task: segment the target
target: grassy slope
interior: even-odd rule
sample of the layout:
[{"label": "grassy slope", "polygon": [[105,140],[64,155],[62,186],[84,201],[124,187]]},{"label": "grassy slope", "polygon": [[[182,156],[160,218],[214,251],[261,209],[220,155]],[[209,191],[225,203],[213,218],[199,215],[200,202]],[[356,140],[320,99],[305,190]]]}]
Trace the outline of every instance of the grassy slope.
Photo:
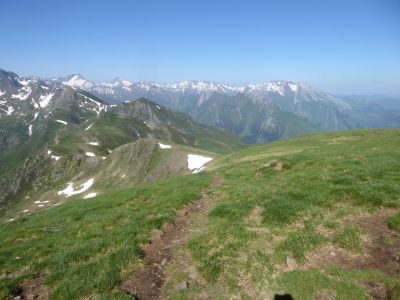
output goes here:
[{"label": "grassy slope", "polygon": [[231,133],[218,128],[202,124],[195,121],[185,114],[180,112],[161,107],[152,101],[145,98],[141,98],[127,103],[122,103],[110,109],[120,115],[132,116],[139,120],[149,122],[153,130],[153,134],[155,138],[167,140],[177,144],[183,144],[204,149],[218,153],[226,153],[239,150],[245,146],[243,141],[237,136]]},{"label": "grassy slope", "polygon": [[108,298],[113,295],[117,298],[123,297],[114,288],[122,277],[143,263],[138,245],[145,242],[151,231],[161,227],[164,222],[170,222],[174,215],[174,209],[179,208],[199,196],[201,190],[210,183],[210,175],[199,175],[173,178],[149,185],[144,185],[103,195],[90,200],[74,201],[46,211],[2,225],[0,231],[0,268],[5,275],[19,274],[12,278],[2,278],[0,282],[0,299],[15,290],[21,280],[42,272],[48,275],[46,284],[53,288],[52,298],[75,299],[90,294],[100,294]]},{"label": "grassy slope", "polygon": [[[386,285],[391,290],[399,281],[379,271],[370,269],[346,271],[340,267],[327,264],[320,268],[309,267],[308,254],[317,253],[320,246],[340,247],[352,255],[362,254],[363,230],[347,222],[357,215],[365,213],[377,213],[381,207],[400,207],[400,130],[360,130],[354,131],[314,135],[280,141],[269,145],[257,146],[217,159],[210,168],[225,178],[225,184],[217,190],[223,195],[209,215],[210,219],[205,233],[195,236],[186,248],[196,267],[201,279],[191,285],[190,289],[173,294],[176,299],[194,298],[203,292],[223,299],[240,295],[243,299],[272,297],[276,293],[291,293],[294,299],[310,299],[319,292],[328,291],[339,299],[368,299],[368,295],[359,283],[371,281]],[[190,281],[189,274],[178,270],[173,271],[171,277]],[[288,257],[297,267],[291,272],[287,267]],[[280,172],[273,168],[277,161],[283,162],[283,168]],[[398,217],[394,217],[388,222],[395,229]]]},{"label": "grassy slope", "polygon": [[[189,254],[201,278],[186,289],[173,294],[173,298],[192,298],[204,293],[222,298],[237,297],[247,298],[266,297],[278,293],[289,292],[297,299],[309,299],[320,291],[333,291],[338,299],[368,299],[367,295],[358,282],[378,282],[393,288],[399,281],[377,270],[345,270],[337,266],[326,265],[320,268],[307,268],[307,255],[324,245],[338,246],[355,255],[362,251],[362,231],[358,226],[347,225],[344,221],[362,213],[377,212],[380,207],[399,207],[400,177],[400,130],[361,130],[345,132],[313,135],[281,141],[267,145],[256,146],[218,158],[210,167],[210,171],[224,177],[225,183],[217,189],[222,195],[210,212],[208,226],[198,232],[185,248]],[[0,230],[0,269],[7,274],[16,274],[25,269],[22,275],[0,281],[4,296],[24,278],[42,271],[48,274],[47,284],[53,288],[53,298],[64,297],[70,299],[89,294],[122,297],[115,288],[122,276],[144,262],[139,257],[139,244],[146,240],[151,230],[172,219],[174,207],[179,207],[197,197],[202,189],[210,183],[210,174],[180,177],[109,194],[85,201],[79,200],[3,225]],[[277,171],[267,165],[273,160],[283,162],[283,170]],[[284,269],[289,256],[299,268],[292,271]],[[188,274],[178,269],[176,278],[186,279]],[[330,235],[320,228],[332,231]],[[53,232],[52,226],[61,231]]]}]

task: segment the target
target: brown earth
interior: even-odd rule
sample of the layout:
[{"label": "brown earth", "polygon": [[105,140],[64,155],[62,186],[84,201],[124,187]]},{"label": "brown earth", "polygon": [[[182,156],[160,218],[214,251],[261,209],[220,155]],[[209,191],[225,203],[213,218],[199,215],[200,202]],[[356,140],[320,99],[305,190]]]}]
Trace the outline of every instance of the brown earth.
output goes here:
[{"label": "brown earth", "polygon": [[37,277],[32,279],[27,279],[22,282],[20,286],[20,293],[13,299],[41,300],[45,300],[49,299],[50,292],[50,288],[44,285],[43,282],[46,278],[45,275],[41,275]]},{"label": "brown earth", "polygon": [[[210,205],[212,199],[205,190],[200,198],[187,205],[182,210],[177,211],[176,216],[172,224],[168,224],[163,227],[162,231],[154,231],[148,244],[142,247],[145,258],[148,263],[145,267],[136,271],[132,274],[122,283],[120,288],[124,291],[132,295],[141,300],[146,299],[161,299],[161,289],[166,280],[164,269],[167,264],[173,257],[172,248],[185,243],[187,238],[185,233],[192,223],[192,217]],[[209,188],[215,188],[223,183],[222,178],[215,176],[212,184]]]},{"label": "brown earth", "polygon": [[[364,229],[367,237],[362,243],[363,253],[354,253],[334,245],[323,246],[307,255],[307,261],[305,268],[315,267],[319,268],[329,264],[335,264],[340,266],[344,269],[377,269],[390,276],[398,279],[400,275],[400,233],[393,230],[389,229],[387,224],[389,217],[399,212],[394,209],[382,209],[376,213],[358,216],[353,219],[349,224],[354,224]],[[388,287],[376,282],[364,282],[362,285],[369,294],[375,299],[388,299],[388,294],[390,294]]]}]

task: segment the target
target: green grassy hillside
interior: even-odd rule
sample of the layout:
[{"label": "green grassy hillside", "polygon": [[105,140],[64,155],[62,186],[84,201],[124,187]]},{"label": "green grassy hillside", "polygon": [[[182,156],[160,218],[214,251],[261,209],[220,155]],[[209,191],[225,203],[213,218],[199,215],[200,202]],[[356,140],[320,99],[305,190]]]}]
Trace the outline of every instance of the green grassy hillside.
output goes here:
[{"label": "green grassy hillside", "polygon": [[[369,299],[375,297],[389,297],[399,291],[399,276],[400,265],[396,258],[400,253],[400,236],[387,227],[396,228],[400,203],[400,130],[361,130],[355,131],[313,135],[279,141],[269,145],[257,146],[219,158],[213,162],[209,169],[223,177],[226,182],[218,190],[222,195],[209,214],[210,220],[205,226],[205,233],[195,235],[185,248],[185,252],[190,258],[191,264],[196,267],[198,274],[190,289],[170,294],[179,299],[196,298],[203,293],[221,298],[230,298],[239,295],[244,299],[267,299],[277,294],[289,293],[296,299],[311,299],[331,295],[337,299]],[[190,280],[188,268],[178,264],[171,268],[171,281],[166,287],[174,286],[174,278]]]},{"label": "green grassy hillside", "polygon": [[181,207],[198,196],[203,188],[210,183],[210,177],[204,174],[191,176],[177,177],[150,185],[144,185],[107,194],[88,200],[74,201],[25,218],[3,224],[0,229],[0,264],[1,268],[0,295],[2,299],[11,293],[17,293],[18,283],[25,278],[34,278],[41,274],[46,274],[45,284],[52,288],[52,299],[75,299],[91,294],[115,296],[118,300],[122,294],[115,288],[123,275],[143,264],[139,245],[145,242],[151,231],[160,228],[164,222],[171,222],[174,215],[174,210]]},{"label": "green grassy hillside", "polygon": [[152,129],[152,133],[155,138],[167,140],[179,144],[187,145],[207,150],[218,153],[226,153],[238,150],[244,148],[244,142],[237,136],[227,131],[199,123],[195,121],[185,114],[163,107],[158,106],[157,104],[145,98],[141,98],[134,101],[119,104],[110,110],[122,116],[128,116],[144,122]]},{"label": "green grassy hillside", "polygon": [[[118,287],[132,271],[142,268],[147,261],[140,246],[148,241],[152,229],[161,228],[163,223],[173,221],[177,209],[199,197],[201,190],[213,195],[213,201],[204,212],[191,220],[182,243],[173,247],[174,258],[165,266],[166,282],[162,289],[163,297],[174,299],[196,299],[201,298],[224,299],[271,299],[276,294],[290,293],[294,299],[397,299],[400,292],[399,270],[400,236],[398,229],[400,206],[400,130],[358,130],[345,132],[312,135],[284,140],[267,145],[257,146],[216,158],[203,174],[177,177],[141,185],[129,189],[113,191],[88,200],[78,199],[46,211],[2,224],[0,231],[0,290],[3,298],[18,294],[20,286],[33,281],[48,289],[52,299],[68,299],[89,298],[118,299],[132,297]],[[223,179],[222,185],[210,189],[212,175]]]}]

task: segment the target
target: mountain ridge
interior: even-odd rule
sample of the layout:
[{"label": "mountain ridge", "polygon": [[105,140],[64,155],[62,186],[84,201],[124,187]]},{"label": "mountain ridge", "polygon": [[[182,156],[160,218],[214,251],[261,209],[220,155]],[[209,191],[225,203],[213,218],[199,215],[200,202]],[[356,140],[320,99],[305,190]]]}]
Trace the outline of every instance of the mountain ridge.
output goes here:
[{"label": "mountain ridge", "polygon": [[[151,82],[133,82],[120,80],[111,82],[99,83],[91,82],[85,79],[85,85],[74,84],[75,88],[86,88],[86,90],[111,103],[119,103],[133,98],[146,97],[162,105],[188,114],[198,121],[211,125],[230,130],[230,126],[213,122],[207,123],[207,119],[218,119],[218,115],[226,113],[226,107],[230,106],[230,102],[240,95],[249,99],[247,105],[258,106],[258,111],[264,111],[265,102],[272,102],[283,112],[290,115],[284,117],[274,116],[274,123],[281,126],[280,134],[276,134],[276,125],[266,129],[260,122],[253,128],[263,128],[260,132],[252,132],[253,137],[249,138],[247,133],[240,130],[232,131],[252,143],[259,143],[268,142],[288,136],[283,131],[297,134],[321,131],[330,131],[345,130],[355,128],[365,128],[376,127],[380,128],[400,126],[400,120],[395,119],[398,113],[392,113],[386,107],[378,113],[361,112],[345,97],[337,96],[318,90],[303,82],[295,83],[289,80],[273,80],[263,83],[236,86],[216,82],[189,80],[173,83],[162,84]],[[222,109],[210,110],[209,106],[216,106],[215,99],[226,99],[226,95],[232,98],[225,103]],[[307,130],[294,132],[284,128],[292,126],[291,121],[303,123],[299,128],[308,127]],[[208,118],[199,118],[203,111],[210,111],[214,115]],[[276,108],[262,115],[263,119],[271,118]],[[252,127],[251,115],[245,127]],[[75,77],[77,83],[81,82],[83,78]],[[395,108],[400,112],[400,100]],[[234,115],[236,109],[231,108],[230,115]],[[236,119],[230,119],[227,123],[236,123]],[[243,110],[239,114],[244,115]],[[304,124],[309,122],[310,126]]]},{"label": "mountain ridge", "polygon": [[[345,130],[355,128],[371,128],[400,127],[400,101],[390,101],[381,105],[375,101],[367,99],[365,103],[361,101],[354,101],[347,97],[338,97],[318,90],[303,82],[296,83],[288,80],[274,80],[264,83],[235,86],[222,83],[206,81],[188,80],[175,83],[135,82],[120,79],[108,82],[96,83],[88,80],[78,73],[64,77],[42,80],[37,77],[19,77],[12,72],[10,76],[19,86],[18,93],[14,94],[15,100],[29,98],[29,82],[44,82],[44,86],[52,86],[61,90],[68,86],[81,96],[84,91],[97,98],[97,102],[103,99],[111,105],[102,108],[106,110],[116,104],[144,97],[150,99],[158,104],[187,114],[197,121],[227,130],[242,137],[249,143],[261,143],[273,141],[284,137],[313,132]],[[0,114],[9,115],[17,112],[18,108],[8,105],[4,101],[7,91],[0,86]],[[32,104],[37,106],[43,104],[50,95],[46,94],[40,96],[42,100]],[[258,122],[254,124],[254,118],[248,111],[256,112]],[[225,120],[220,122],[222,114]],[[235,108],[231,103],[237,103]],[[23,87],[20,82],[25,83]]]}]

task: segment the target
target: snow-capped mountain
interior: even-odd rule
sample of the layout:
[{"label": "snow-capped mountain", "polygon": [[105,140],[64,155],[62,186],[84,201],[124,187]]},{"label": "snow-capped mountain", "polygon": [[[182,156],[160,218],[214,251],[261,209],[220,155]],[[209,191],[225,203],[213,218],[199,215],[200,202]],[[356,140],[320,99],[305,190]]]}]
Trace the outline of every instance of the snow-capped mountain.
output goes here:
[{"label": "snow-capped mountain", "polygon": [[95,84],[85,79],[82,75],[78,74],[74,74],[63,78],[55,79],[53,79],[53,81],[62,83],[62,84],[76,88],[84,89],[84,90],[92,88]]},{"label": "snow-capped mountain", "polygon": [[211,82],[207,81],[182,81],[182,82],[166,84],[161,87],[172,92],[189,93],[204,93],[208,94],[216,92],[216,93],[229,94],[236,94],[241,92],[245,89],[242,87],[237,87],[220,83]]},{"label": "snow-capped mountain", "polygon": [[52,116],[57,110],[68,111],[73,110],[82,114],[90,114],[97,115],[101,112],[107,110],[108,106],[105,102],[90,94],[83,90],[76,90],[68,86],[55,82],[43,80],[37,77],[20,77],[14,73],[5,71],[0,69],[0,117],[14,117],[22,123],[27,135],[31,136],[36,130],[42,120]]},{"label": "snow-capped mountain", "polygon": [[205,81],[184,81],[176,83],[161,84],[148,82],[132,82],[124,80],[118,80],[111,82],[95,83],[87,80],[79,75],[73,75],[59,79],[58,82],[77,88],[83,89],[111,103],[117,103],[141,97],[146,97],[164,105],[189,114],[195,118],[202,109],[201,106],[208,106],[211,98],[213,102],[219,98],[212,95],[235,96],[241,94],[248,96],[250,101],[258,102],[262,106],[264,101],[271,101],[281,109],[306,119],[323,130],[336,130],[349,128],[342,119],[351,109],[350,105],[341,99],[318,90],[304,83],[296,83],[285,80],[275,80],[264,83],[236,86],[220,83]]},{"label": "snow-capped mountain", "polygon": [[[152,82],[131,82],[127,80],[117,80],[110,82],[105,82],[97,83],[89,81],[79,74],[75,74],[68,76],[51,80],[72,87],[87,90],[94,91],[100,94],[112,94],[116,95],[120,94],[120,89],[131,92],[134,91],[164,91],[184,93],[211,93],[215,92],[222,93],[228,93],[235,94],[244,90],[244,87],[237,87],[220,83],[205,81],[200,81],[190,80],[174,83],[160,84]],[[127,101],[126,99],[122,100],[123,99],[114,99],[119,102]]]},{"label": "snow-capped mountain", "polygon": [[[343,99],[320,91],[304,83],[296,83],[285,80],[276,80],[263,83],[238,86],[206,81],[184,81],[176,83],[161,84],[152,82],[131,82],[127,80],[115,80],[111,82],[96,83],[86,79],[80,73],[65,77],[45,80],[35,77],[20,77],[11,72],[1,71],[0,86],[0,115],[27,115],[30,135],[36,127],[33,123],[37,117],[46,116],[57,108],[67,105],[77,107],[85,111],[98,114],[109,109],[112,105],[145,97],[159,104],[185,113],[198,121],[234,132],[249,142],[266,142],[286,136],[318,131],[341,130],[363,127],[396,127],[398,123],[395,117],[383,118],[388,112],[384,109],[372,114],[360,111]],[[108,104],[99,99],[104,99]]]},{"label": "snow-capped mountain", "polygon": [[188,80],[175,83],[160,84],[152,82],[131,82],[127,80],[117,80],[110,82],[95,83],[87,80],[79,74],[76,74],[53,80],[68,86],[85,90],[96,95],[96,96],[105,98],[109,103],[119,103],[139,97],[147,97],[160,95],[169,98],[171,94],[178,98],[181,95],[195,95],[209,97],[214,93],[219,93],[225,95],[235,95],[242,93],[250,96],[254,99],[259,100],[277,97],[293,97],[293,105],[303,101],[308,102],[329,102],[343,109],[349,109],[350,107],[346,102],[336,97],[323,93],[304,83],[295,83],[291,81],[283,80],[275,80],[264,83],[254,84],[250,84],[242,86],[235,86],[226,84],[207,81],[202,81]]}]

